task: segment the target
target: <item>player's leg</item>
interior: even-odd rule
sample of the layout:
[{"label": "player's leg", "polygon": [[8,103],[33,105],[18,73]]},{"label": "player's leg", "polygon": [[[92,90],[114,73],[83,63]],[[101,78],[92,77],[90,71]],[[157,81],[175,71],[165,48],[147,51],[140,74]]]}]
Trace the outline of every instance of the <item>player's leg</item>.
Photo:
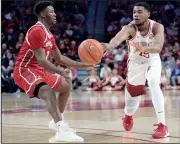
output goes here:
[{"label": "player's leg", "polygon": [[72,85],[72,80],[70,79],[65,79],[67,80],[62,80],[62,82],[60,86],[56,89],[59,93],[60,91],[58,98],[57,97],[58,101],[58,107],[61,114],[64,113],[65,107],[71,91]]},{"label": "player's leg", "polygon": [[147,75],[146,75],[148,82],[149,88],[151,92],[152,96],[152,102],[154,106],[156,114],[158,121],[158,128],[154,134],[153,133],[153,137],[158,138],[164,137],[168,136],[168,131],[166,126],[165,125],[165,116],[164,101],[164,97],[162,92],[160,88],[161,69],[161,61],[153,61],[152,60],[150,69],[147,71]]},{"label": "player's leg", "polygon": [[[144,76],[145,66],[141,65],[137,63],[131,62],[129,62],[128,65],[128,71],[126,84],[125,91],[125,107],[124,109],[125,115],[123,119],[123,124],[124,128],[126,131],[130,131],[132,129],[133,125],[133,119],[132,117],[135,113],[139,106],[140,101],[140,97],[142,93],[140,93],[141,91],[145,84],[145,80],[146,80]],[[139,92],[139,93],[137,93],[135,92]],[[135,93],[135,95],[133,94]]]},{"label": "player's leg", "polygon": [[48,85],[44,83],[41,83],[37,85],[34,92],[35,92],[35,96],[36,95],[41,99],[45,101],[46,105],[46,107],[50,115],[51,115],[55,122],[56,123],[62,120],[62,119],[61,115],[59,115],[57,107],[56,97],[55,93]]},{"label": "player's leg", "polygon": [[[71,86],[72,88],[71,79],[65,79],[56,75],[54,75],[50,73],[46,72],[44,78],[46,82],[54,91],[59,92],[59,95],[57,99],[59,101],[56,101],[58,104],[56,108],[58,108],[60,112],[64,112],[65,106],[67,102],[68,98],[70,94]],[[69,127],[68,123],[61,119],[61,121],[57,122],[56,125],[57,131],[55,137],[55,138],[57,141],[74,142],[83,142],[84,140],[73,132]],[[55,119],[54,120],[56,123]],[[61,97],[63,98],[60,98]]]}]

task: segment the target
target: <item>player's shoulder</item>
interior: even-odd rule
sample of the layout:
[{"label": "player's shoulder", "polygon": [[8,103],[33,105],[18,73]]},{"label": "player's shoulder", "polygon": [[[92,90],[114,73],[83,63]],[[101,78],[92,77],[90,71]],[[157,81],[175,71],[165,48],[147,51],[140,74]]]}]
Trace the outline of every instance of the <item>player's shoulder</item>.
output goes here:
[{"label": "player's shoulder", "polygon": [[39,32],[44,32],[44,31],[41,25],[38,25],[37,24],[33,25],[30,29],[30,31],[34,31],[38,33]]},{"label": "player's shoulder", "polygon": [[42,27],[43,26],[37,25],[33,25],[28,31],[28,35],[34,35],[32,36],[39,35],[45,36],[46,34]]},{"label": "player's shoulder", "polygon": [[133,21],[128,24],[122,27],[124,28],[124,29],[128,31],[135,32],[136,31],[136,27]]},{"label": "player's shoulder", "polygon": [[154,34],[155,33],[160,30],[164,31],[164,27],[163,24],[162,24],[156,21],[152,20],[151,21],[153,24],[152,30]]}]

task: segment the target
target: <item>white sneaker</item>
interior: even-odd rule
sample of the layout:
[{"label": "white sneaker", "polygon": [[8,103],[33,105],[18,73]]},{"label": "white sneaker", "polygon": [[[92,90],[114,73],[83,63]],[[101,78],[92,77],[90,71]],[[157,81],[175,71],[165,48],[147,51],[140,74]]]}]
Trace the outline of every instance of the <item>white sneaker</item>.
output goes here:
[{"label": "white sneaker", "polygon": [[55,140],[59,142],[59,141],[62,142],[84,142],[84,139],[81,137],[77,135],[71,131],[69,131],[69,127],[68,124],[63,121],[59,121],[61,122],[58,122],[58,126],[57,131],[55,136]]},{"label": "white sneaker", "polygon": [[[57,131],[57,127],[53,119],[49,122],[48,126],[49,128],[50,129],[56,132]],[[70,128],[67,122],[65,122],[68,126],[68,130],[74,133],[76,133],[76,130],[72,128]]]}]

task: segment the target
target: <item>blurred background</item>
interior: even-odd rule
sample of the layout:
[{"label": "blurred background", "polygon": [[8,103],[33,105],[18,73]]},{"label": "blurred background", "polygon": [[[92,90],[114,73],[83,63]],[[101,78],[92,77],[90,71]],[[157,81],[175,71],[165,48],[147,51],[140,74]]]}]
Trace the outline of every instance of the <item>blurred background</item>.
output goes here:
[{"label": "blurred background", "polygon": [[[57,16],[57,25],[52,27],[51,31],[54,35],[59,49],[63,55],[65,55],[74,60],[80,61],[77,53],[78,45],[84,40],[90,38],[96,39],[102,42],[109,42],[122,27],[132,21],[132,17],[133,5],[138,1],[132,0],[112,0],[94,1],[96,0],[89,1],[85,0],[71,1],[66,0],[62,1],[55,1],[54,5]],[[36,23],[37,19],[33,12],[33,7],[36,1],[2,1],[1,24],[1,81],[2,83],[1,88],[2,92],[10,93],[19,92],[20,90],[14,82],[13,77],[13,71],[15,62],[19,51],[24,40],[25,34],[30,27]],[[162,74],[161,85],[164,90],[173,89],[178,89],[180,84],[180,2],[176,1],[159,1],[155,0],[153,1],[147,1],[151,7],[151,15],[150,19],[154,20],[164,25],[165,29],[165,41],[164,46],[160,54],[162,62]],[[124,41],[118,48],[113,50],[110,54],[106,55],[96,67],[97,76],[102,80],[106,78],[110,74],[113,69],[117,70],[119,75],[124,79],[126,78],[127,69],[126,64],[128,57],[126,44]],[[89,84],[86,82],[81,81],[92,73],[89,71],[78,69],[72,69],[73,73],[73,90],[78,89]]]}]

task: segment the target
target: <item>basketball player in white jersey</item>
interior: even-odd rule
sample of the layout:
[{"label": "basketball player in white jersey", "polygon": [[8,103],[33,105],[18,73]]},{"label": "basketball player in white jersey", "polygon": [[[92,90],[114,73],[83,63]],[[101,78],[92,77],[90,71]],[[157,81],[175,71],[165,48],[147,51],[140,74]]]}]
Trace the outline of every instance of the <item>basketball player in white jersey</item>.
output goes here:
[{"label": "basketball player in white jersey", "polygon": [[128,67],[127,80],[125,92],[125,107],[124,109],[125,115],[123,119],[123,126],[126,131],[130,131],[133,126],[133,119],[132,117],[135,113],[139,106],[140,99],[142,95],[146,93],[145,82],[147,78],[148,83],[152,96],[152,100],[155,110],[157,117],[159,123],[154,126],[158,126],[152,136],[155,138],[163,138],[169,135],[167,126],[166,126],[165,122],[164,101],[164,97],[162,92],[160,88],[161,66],[161,62],[159,54],[160,53],[164,43],[164,29],[163,25],[149,19],[150,15],[150,6],[145,2],[139,2],[135,4],[133,11],[133,21],[129,24],[123,27],[109,43],[102,43],[102,44],[106,51],[110,51],[115,48],[121,43],[125,40],[127,41],[129,52]]}]

